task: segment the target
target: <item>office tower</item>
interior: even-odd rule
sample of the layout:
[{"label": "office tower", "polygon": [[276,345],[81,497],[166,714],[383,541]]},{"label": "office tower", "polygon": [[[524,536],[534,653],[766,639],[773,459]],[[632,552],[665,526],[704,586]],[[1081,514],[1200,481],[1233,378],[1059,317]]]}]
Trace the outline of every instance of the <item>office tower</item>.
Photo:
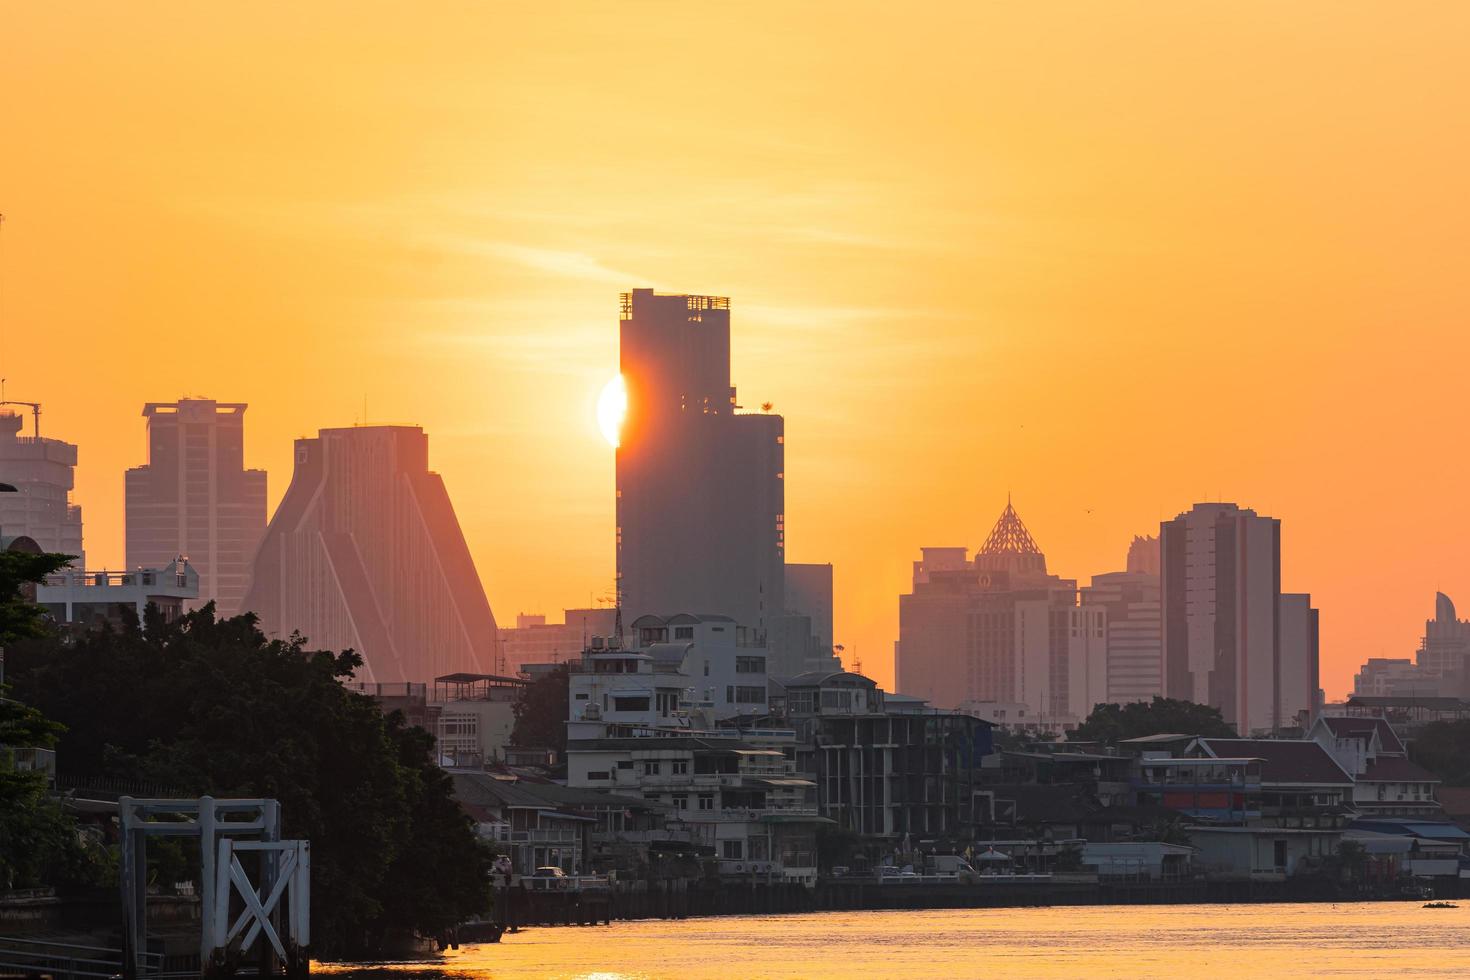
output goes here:
[{"label": "office tower", "polygon": [[730,379],[730,307],[726,297],[661,295],[648,288],[622,294],[619,362],[628,398],[616,465],[616,564],[625,623],[647,614],[720,614],[764,633],[784,611],[784,421],[770,412],[741,413]]},{"label": "office tower", "polygon": [[1107,614],[1106,701],[1113,703],[1145,701],[1163,693],[1163,667],[1158,538],[1138,536],[1133,539],[1127,554],[1126,571],[1094,575],[1090,586],[1081,590],[1083,604],[1104,608]]},{"label": "office tower", "polygon": [[1459,621],[1453,601],[1442,592],[1436,592],[1436,618],[1426,621],[1425,632],[1416,656],[1416,664],[1422,677],[1457,680],[1465,673],[1466,659],[1470,654],[1470,621]]},{"label": "office tower", "polygon": [[221,616],[238,614],[249,579],[251,563],[265,527],[267,478],[265,471],[244,468],[244,404],[191,398],[172,403],[148,403],[142,411],[147,420],[148,462],[126,472],[126,563],[129,568],[162,568],[182,555],[200,575],[199,605],[213,599]]},{"label": "office tower", "polygon": [[1322,702],[1319,692],[1319,660],[1318,611],[1311,606],[1311,597],[1307,594],[1283,594],[1280,601],[1279,640],[1280,659],[1276,715],[1276,727],[1289,727],[1299,724],[1305,730],[1320,709]]},{"label": "office tower", "polygon": [[[1168,696],[1216,706],[1242,736],[1275,729],[1292,723],[1284,712],[1298,701],[1282,702],[1282,600],[1280,584],[1280,522],[1230,503],[1203,503],[1161,526],[1162,584],[1165,684]],[[1291,650],[1285,664],[1295,684],[1300,686],[1300,669],[1315,677],[1315,627],[1306,641],[1299,601],[1296,610],[1288,624],[1292,636],[1308,648]]]},{"label": "office tower", "polygon": [[938,707],[951,708],[962,702],[1002,702],[1027,706],[1039,724],[1062,726],[1079,722],[1106,693],[1106,609],[1078,604],[1076,582],[1047,573],[1044,555],[1009,502],[987,540],[971,561],[965,548],[925,548],[914,566],[912,593],[900,596],[900,637],[895,647],[897,686],[902,693],[925,698]]},{"label": "office tower", "polygon": [[[0,481],[16,488],[16,492],[0,493],[0,531],[10,537],[24,535],[34,540],[44,552],[77,555],[71,567],[84,569],[82,508],[70,502],[78,451],[75,445],[56,439],[20,435],[25,421],[19,414],[0,414]],[[39,429],[39,410],[37,406],[35,415]]]},{"label": "office tower", "polygon": [[441,477],[428,469],[428,439],[420,427],[365,426],[321,430],[318,437],[296,440],[294,477],[261,542],[245,607],[259,615],[262,629],[281,638],[300,631],[312,649],[355,649],[364,659],[357,681],[426,683],[455,672],[490,673],[496,668],[498,643],[494,618]]},{"label": "office tower", "polygon": [[833,619],[833,569],[831,564],[787,563],[785,567],[785,586],[786,604],[788,611],[809,617],[811,624],[811,636],[816,649],[830,654],[834,644]]}]

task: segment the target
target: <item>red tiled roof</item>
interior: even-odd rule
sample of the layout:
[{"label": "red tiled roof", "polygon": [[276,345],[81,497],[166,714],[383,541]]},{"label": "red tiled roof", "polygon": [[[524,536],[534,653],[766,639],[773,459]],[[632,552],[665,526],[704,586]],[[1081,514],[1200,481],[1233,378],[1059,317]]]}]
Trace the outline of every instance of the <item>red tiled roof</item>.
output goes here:
[{"label": "red tiled roof", "polygon": [[1383,751],[1393,753],[1403,753],[1405,748],[1390,724],[1385,719],[1373,717],[1325,717],[1324,721],[1335,736],[1341,738],[1358,737],[1367,739],[1376,729]]},{"label": "red tiled roof", "polygon": [[1350,786],[1353,780],[1320,744],[1311,740],[1259,739],[1211,739],[1201,739],[1210,754],[1218,758],[1257,758],[1262,760],[1262,783],[1335,785]]},{"label": "red tiled roof", "polygon": [[1376,759],[1368,766],[1367,770],[1359,779],[1363,781],[1380,782],[1439,782],[1438,777],[1422,767],[1406,758],[1382,756]]}]

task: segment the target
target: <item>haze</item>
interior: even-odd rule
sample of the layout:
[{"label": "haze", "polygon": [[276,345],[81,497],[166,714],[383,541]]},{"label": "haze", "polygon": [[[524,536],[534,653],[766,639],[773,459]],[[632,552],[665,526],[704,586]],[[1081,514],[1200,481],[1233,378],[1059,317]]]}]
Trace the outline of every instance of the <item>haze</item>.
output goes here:
[{"label": "haze", "polygon": [[837,638],[888,686],[898,601],[921,545],[979,545],[1010,492],[1055,572],[1080,579],[1122,567],[1128,541],[1200,500],[1226,498],[1283,520],[1283,587],[1311,592],[1322,611],[1323,686],[1336,698],[1366,656],[1410,656],[1438,588],[1468,602],[1465,406],[1470,86],[1470,6],[1339,3],[924,5],[441,4],[55,5],[0,3],[0,212],[0,367],[9,397],[43,401],[42,432],[81,444],[78,490],[92,566],[123,563],[123,468],[144,461],[143,403],[194,394],[247,402],[247,462],[269,469],[272,507],[291,479],[291,438],[362,420],[423,424],[499,619],[583,604],[612,588],[613,452],[599,432],[594,404],[617,364],[617,293],[640,285],[732,297],[735,373],[746,405],[769,401],[786,417],[787,557],[836,565]]}]

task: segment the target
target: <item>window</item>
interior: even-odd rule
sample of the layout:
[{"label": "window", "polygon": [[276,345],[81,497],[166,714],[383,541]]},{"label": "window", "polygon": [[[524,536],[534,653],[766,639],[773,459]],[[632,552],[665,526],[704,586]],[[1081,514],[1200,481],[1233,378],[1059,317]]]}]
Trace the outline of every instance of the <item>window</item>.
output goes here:
[{"label": "window", "polygon": [[737,839],[728,839],[723,841],[722,857],[729,860],[742,860],[744,856],[744,841]]},{"label": "window", "polygon": [[707,659],[703,663],[703,673],[706,677],[710,676],[710,665]]},{"label": "window", "polygon": [[645,761],[643,764],[643,774],[646,776],[656,776],[660,774],[660,764],[656,761]]},{"label": "window", "polygon": [[681,639],[693,639],[694,631],[693,626],[681,626],[674,629],[674,637],[676,640]]},{"label": "window", "polygon": [[628,712],[647,711],[649,707],[649,698],[645,696],[614,696],[613,710],[621,712]]},{"label": "window", "polygon": [[766,699],[766,688],[758,686],[739,686],[734,689],[733,702],[737,704],[763,704]]},{"label": "window", "polygon": [[711,793],[702,793],[698,795],[698,809],[702,811],[712,811],[714,808],[714,795]]},{"label": "window", "polygon": [[673,775],[688,775],[688,760],[673,760],[671,763],[671,771]]},{"label": "window", "polygon": [[673,797],[674,806],[681,810],[688,810],[688,795],[677,795]]},{"label": "window", "polygon": [[737,656],[736,661],[736,673],[757,673],[764,674],[766,670],[766,658],[756,656]]},{"label": "window", "polygon": [[577,700],[587,700],[589,695],[585,692],[582,692],[575,694],[574,699]]},{"label": "window", "polygon": [[590,781],[605,781],[609,779],[610,775],[609,771],[587,771],[587,779]]},{"label": "window", "polygon": [[630,760],[619,760],[616,767],[621,770],[629,770],[633,768],[633,762]]}]

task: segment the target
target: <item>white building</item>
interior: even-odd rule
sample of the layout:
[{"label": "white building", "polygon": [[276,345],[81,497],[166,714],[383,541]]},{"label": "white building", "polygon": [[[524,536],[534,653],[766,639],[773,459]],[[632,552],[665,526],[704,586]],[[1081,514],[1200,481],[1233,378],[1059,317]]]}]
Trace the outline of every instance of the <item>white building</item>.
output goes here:
[{"label": "white building", "polygon": [[126,572],[66,570],[49,575],[37,586],[36,600],[57,623],[85,626],[120,623],[128,610],[141,623],[144,619],[145,608],[150,604],[157,606],[167,621],[176,618],[184,612],[186,604],[199,597],[200,579],[198,572],[184,559],[177,559],[161,569],[142,569]]},{"label": "white building", "polygon": [[593,636],[610,637],[615,631],[616,610],[611,608],[564,609],[562,623],[548,623],[544,614],[517,614],[515,627],[499,627],[499,664],[496,670],[505,675],[515,675],[528,664],[554,664],[578,660]]},{"label": "white building", "polygon": [[1409,658],[1369,658],[1360,669],[1354,680],[1354,697],[1429,697],[1439,695],[1444,687],[1441,678],[1428,675]]},{"label": "white building", "polygon": [[630,626],[635,646],[625,649],[595,637],[579,664],[572,664],[569,681],[570,737],[586,737],[600,726],[612,731],[664,727],[712,727],[716,722],[740,716],[758,716],[768,713],[767,652],[762,632],[740,626],[725,616],[679,614],[671,617],[642,616]]},{"label": "white building", "polygon": [[1322,746],[1354,781],[1352,807],[1362,817],[1433,818],[1443,815],[1436,796],[1440,780],[1408,758],[1407,749],[1386,719],[1375,717],[1324,717],[1317,718],[1307,735]]},{"label": "white building", "polygon": [[0,414],[0,481],[15,487],[16,492],[0,492],[0,527],[7,536],[26,536],[34,540],[44,552],[77,555],[72,567],[84,568],[82,508],[70,502],[78,451],[75,445],[55,439],[22,436],[23,419],[18,414]]}]

